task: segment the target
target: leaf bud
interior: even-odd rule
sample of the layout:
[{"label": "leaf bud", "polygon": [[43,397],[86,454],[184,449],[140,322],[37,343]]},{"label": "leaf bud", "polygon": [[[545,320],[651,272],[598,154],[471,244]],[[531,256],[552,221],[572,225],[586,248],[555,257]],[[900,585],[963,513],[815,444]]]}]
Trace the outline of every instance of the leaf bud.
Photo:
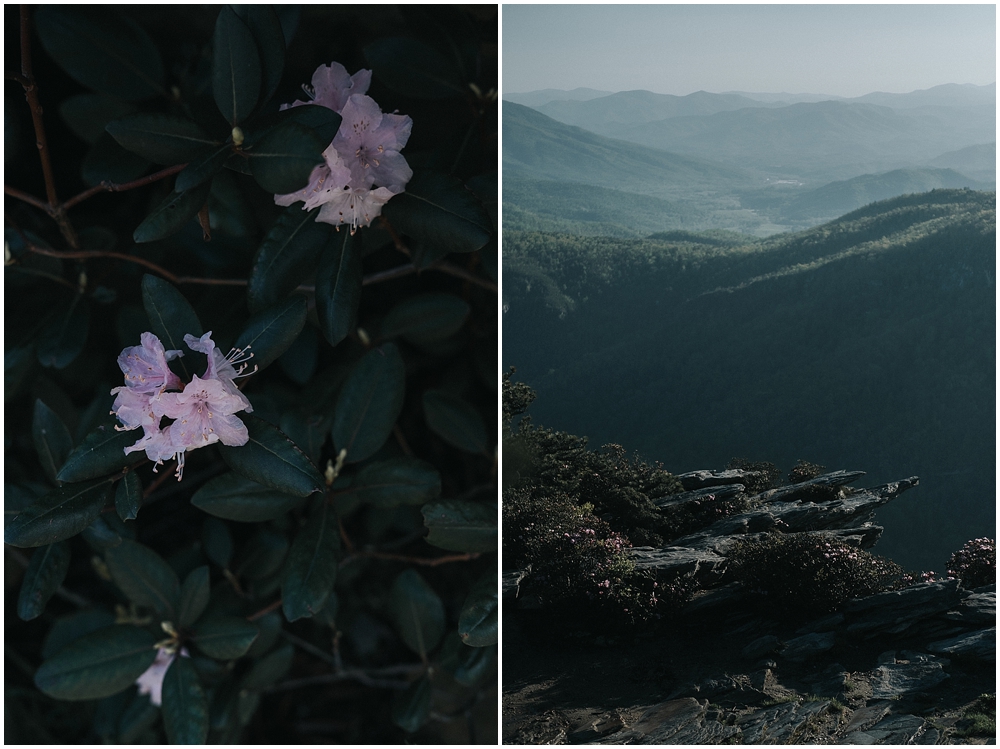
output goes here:
[{"label": "leaf bud", "polygon": [[231,134],[234,145],[238,147],[242,145],[245,137],[243,132],[240,127],[234,127]]}]

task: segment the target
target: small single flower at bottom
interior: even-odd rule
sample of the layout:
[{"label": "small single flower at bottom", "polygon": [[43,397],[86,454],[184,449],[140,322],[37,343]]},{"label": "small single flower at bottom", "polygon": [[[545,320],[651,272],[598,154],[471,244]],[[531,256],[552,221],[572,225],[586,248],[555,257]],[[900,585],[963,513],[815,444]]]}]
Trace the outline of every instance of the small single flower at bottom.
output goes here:
[{"label": "small single flower at bottom", "polygon": [[[135,683],[138,687],[138,695],[149,695],[151,704],[158,707],[162,706],[162,692],[163,682],[168,669],[176,657],[176,653],[165,648],[159,648],[153,664],[141,675],[136,679]],[[181,652],[182,657],[189,657],[188,651],[182,647]]]}]

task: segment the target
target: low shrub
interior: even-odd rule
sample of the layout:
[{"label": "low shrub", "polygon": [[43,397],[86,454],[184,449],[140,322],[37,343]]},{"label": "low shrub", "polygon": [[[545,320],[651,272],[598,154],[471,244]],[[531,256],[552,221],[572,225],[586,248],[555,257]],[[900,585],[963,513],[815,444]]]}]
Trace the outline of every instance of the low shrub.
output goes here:
[{"label": "low shrub", "polygon": [[950,557],[947,567],[950,576],[958,578],[962,581],[963,586],[970,589],[996,583],[996,558],[995,539],[979,538],[967,542],[964,546]]},{"label": "low shrub", "polygon": [[825,467],[807,462],[801,458],[788,474],[788,481],[792,484],[801,483],[817,477],[823,473]]},{"label": "low shrub", "polygon": [[735,457],[731,459],[727,465],[727,469],[740,469],[758,474],[747,479],[745,485],[747,494],[753,495],[780,486],[781,471],[771,462],[752,462],[742,458]]}]

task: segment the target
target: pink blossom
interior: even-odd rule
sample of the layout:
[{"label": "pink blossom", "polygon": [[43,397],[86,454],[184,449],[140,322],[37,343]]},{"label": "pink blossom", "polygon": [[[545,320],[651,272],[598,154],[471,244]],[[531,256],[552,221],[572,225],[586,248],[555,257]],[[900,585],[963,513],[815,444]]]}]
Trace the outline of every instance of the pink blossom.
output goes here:
[{"label": "pink blossom", "polygon": [[234,414],[245,409],[245,397],[240,392],[238,396],[228,393],[220,379],[201,379],[196,374],[180,393],[172,392],[163,393],[153,404],[154,413],[174,419],[168,428],[172,445],[184,450],[192,450],[220,441],[225,445],[240,446],[248,442],[248,433],[245,425]]},{"label": "pink blossom", "polygon": [[[138,687],[138,695],[149,695],[151,704],[158,707],[162,706],[162,686],[167,671],[176,657],[175,653],[163,648],[159,648],[153,664],[141,675],[137,679],[135,683]],[[189,657],[188,651],[182,647],[181,652],[182,657]]]},{"label": "pink blossom", "polygon": [[310,210],[331,200],[331,196],[334,192],[345,190],[351,179],[351,172],[332,143],[323,153],[326,163],[314,168],[310,176],[309,183],[300,191],[290,194],[274,196],[277,205],[287,206],[300,201],[304,201],[304,210]]},{"label": "pink blossom", "polygon": [[368,189],[354,189],[347,186],[340,190],[329,191],[330,198],[325,202],[316,220],[334,225],[347,224],[353,236],[358,226],[369,226],[374,218],[380,215],[382,207],[396,194],[386,188]]},{"label": "pink blossom", "polygon": [[148,331],[141,334],[141,346],[126,347],[118,357],[118,363],[125,376],[126,386],[140,393],[150,393],[169,388],[180,388],[181,384],[180,378],[169,369],[167,362],[184,354],[179,350],[165,351],[158,337]]},{"label": "pink blossom", "polygon": [[232,349],[226,357],[222,355],[211,338],[212,330],[198,338],[188,334],[184,336],[185,343],[193,350],[205,354],[208,359],[208,365],[203,379],[214,379],[219,381],[227,393],[238,399],[243,405],[241,409],[252,413],[253,409],[250,402],[234,383],[235,379],[254,373],[243,374],[247,366],[246,362],[253,357],[252,353],[247,354],[249,347],[245,349]]},{"label": "pink blossom", "polygon": [[312,97],[312,101],[296,101],[290,105],[281,105],[280,110],[310,104],[322,105],[340,114],[349,97],[354,94],[365,94],[370,86],[372,71],[364,69],[360,70],[352,76],[348,75],[346,68],[339,63],[333,62],[328,66],[322,65],[316,69],[312,77],[311,91],[306,90]]},{"label": "pink blossom", "polygon": [[406,116],[382,113],[377,103],[368,96],[355,94],[350,97],[342,112],[343,121],[333,141],[333,145],[350,168],[353,188],[370,187],[374,184],[387,188],[394,193],[402,192],[413,173],[400,151],[405,145],[410,135],[413,120]]}]

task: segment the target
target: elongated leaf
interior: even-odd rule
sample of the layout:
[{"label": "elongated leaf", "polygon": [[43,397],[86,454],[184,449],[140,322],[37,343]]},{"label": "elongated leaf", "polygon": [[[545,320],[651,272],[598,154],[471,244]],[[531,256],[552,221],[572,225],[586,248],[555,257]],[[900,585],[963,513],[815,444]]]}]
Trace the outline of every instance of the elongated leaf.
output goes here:
[{"label": "elongated leaf", "polygon": [[247,289],[249,307],[253,313],[274,305],[280,301],[308,277],[315,269],[331,230],[328,224],[318,224],[313,220],[318,211],[306,212],[296,203],[284,210],[262,243],[255,258]]},{"label": "elongated leaf", "polygon": [[289,547],[289,542],[284,533],[280,533],[266,526],[260,526],[243,550],[242,557],[236,569],[237,574],[252,580],[259,580],[269,577],[279,570],[286,557]]},{"label": "elongated leaf", "polygon": [[476,409],[465,401],[449,392],[441,390],[430,390],[424,393],[422,400],[426,421],[431,430],[451,445],[468,452],[477,453],[485,452],[489,444],[484,422]]},{"label": "elongated leaf", "polygon": [[210,146],[193,157],[187,167],[178,175],[174,188],[175,192],[179,193],[193,188],[212,178],[222,169],[232,152],[232,145],[226,144]]},{"label": "elongated leaf", "polygon": [[455,64],[428,44],[411,38],[399,37],[386,37],[368,44],[364,49],[365,58],[379,80],[398,92],[415,98],[430,99],[441,99],[465,95],[469,90],[462,80],[460,73]]},{"label": "elongated leaf", "polygon": [[50,479],[55,480],[57,474],[73,447],[73,441],[68,429],[57,415],[44,403],[39,398],[35,403],[32,424],[32,436],[39,459],[46,474]]},{"label": "elongated leaf", "polygon": [[428,543],[445,549],[467,552],[484,552],[495,551],[497,547],[497,509],[495,504],[473,502],[454,500],[445,500],[425,505],[421,510],[426,525],[430,532],[426,539]]},{"label": "elongated leaf", "polygon": [[207,149],[217,147],[219,143],[211,138],[193,121],[179,116],[155,113],[140,113],[128,115],[107,124],[106,130],[122,147],[153,163],[168,165],[184,163],[196,158]]},{"label": "elongated leaf", "polygon": [[87,700],[98,699],[115,694],[127,688],[152,664],[156,657],[155,638],[149,632],[132,625],[112,625],[75,639],[44,662],[35,674],[35,684],[43,692],[53,698],[67,700]]},{"label": "elongated leaf", "polygon": [[222,8],[216,22],[213,43],[213,92],[216,103],[224,118],[235,126],[247,118],[257,104],[261,86],[261,70],[260,59],[253,35],[248,26],[227,6]]},{"label": "elongated leaf", "polygon": [[189,627],[195,623],[206,609],[210,600],[210,573],[208,565],[202,565],[191,571],[187,576],[181,586],[180,592],[178,616],[178,626],[185,628]]},{"label": "elongated leaf", "polygon": [[432,704],[433,691],[430,676],[423,676],[412,684],[404,691],[397,693],[393,698],[391,716],[392,722],[409,733],[416,732],[428,719]]},{"label": "elongated leaf", "polygon": [[236,348],[248,350],[252,353],[251,364],[262,370],[274,361],[290,347],[304,327],[307,314],[308,305],[304,296],[295,295],[285,301],[261,311],[251,317],[236,343]]},{"label": "elongated leaf", "polygon": [[319,138],[327,144],[331,143],[337,132],[342,121],[341,115],[321,105],[294,107],[274,113],[268,117],[266,121],[275,123],[259,134],[262,136],[272,128],[287,122],[295,122],[315,131]]},{"label": "elongated leaf", "polygon": [[337,567],[337,554],[340,548],[339,528],[335,512],[322,500],[310,515],[308,523],[300,530],[292,546],[286,566],[281,588],[284,614],[289,622],[314,615],[323,608],[335,582]]},{"label": "elongated leaf", "polygon": [[77,94],[63,101],[59,106],[59,114],[73,132],[84,141],[92,145],[106,132],[105,128],[110,122],[135,112],[135,105],[110,96],[95,94]]},{"label": "elongated leaf", "polygon": [[424,658],[439,643],[445,632],[445,613],[443,604],[439,596],[415,570],[409,569],[400,574],[393,583],[390,592],[390,610],[397,630],[406,645],[414,652]]},{"label": "elongated leaf", "polygon": [[103,182],[124,183],[132,181],[144,175],[151,165],[149,161],[123,148],[108,132],[103,132],[86,154],[81,165],[81,175],[85,183],[90,187],[98,186]]},{"label": "elongated leaf", "polygon": [[90,304],[84,297],[76,295],[67,306],[54,314],[51,319],[42,329],[37,340],[37,354],[40,365],[62,370],[75,360],[85,346],[90,326]]},{"label": "elongated leaf", "polygon": [[392,308],[382,321],[381,332],[383,337],[390,338],[399,336],[417,345],[439,341],[449,337],[461,329],[470,313],[470,307],[463,299],[451,294],[436,293],[420,295],[406,299]]},{"label": "elongated leaf", "polygon": [[108,513],[103,512],[81,533],[82,537],[93,549],[103,551],[111,547],[120,545],[124,538],[117,527],[113,527],[109,522],[112,516]]},{"label": "elongated leaf", "polygon": [[347,450],[347,462],[358,462],[374,454],[386,441],[402,409],[405,392],[405,368],[396,346],[390,342],[369,351],[353,368],[338,397],[332,431],[335,451]]},{"label": "elongated leaf", "polygon": [[211,480],[201,487],[194,495],[191,501],[194,506],[216,517],[243,522],[260,522],[277,518],[283,515],[302,501],[299,496],[289,494],[261,484],[235,473],[226,473]]},{"label": "elongated leaf", "polygon": [[332,421],[332,416],[314,413],[307,416],[303,409],[283,411],[280,422],[280,429],[298,446],[302,449],[315,465],[319,465],[322,449],[327,437]]},{"label": "elongated leaf", "polygon": [[136,518],[142,499],[142,486],[141,481],[135,471],[128,471],[119,483],[115,495],[115,502],[116,510],[121,520],[132,520]]},{"label": "elongated leaf", "polygon": [[494,570],[483,575],[473,587],[466,598],[459,616],[458,632],[463,642],[472,647],[485,647],[498,643],[498,592],[496,571]]},{"label": "elongated leaf", "polygon": [[241,685],[243,689],[260,689],[269,686],[285,675],[291,666],[294,655],[294,647],[289,644],[280,647],[257,662],[244,680]]},{"label": "elongated leaf", "polygon": [[[203,333],[203,328],[193,308],[183,295],[170,283],[152,275],[144,274],[142,281],[143,304],[149,320],[152,332],[159,338],[165,349],[185,351],[184,334],[190,334],[199,338]],[[184,357],[180,357],[179,363],[186,376],[191,376],[184,364]]]},{"label": "elongated leaf", "polygon": [[105,422],[87,435],[80,444],[68,456],[56,477],[58,481],[71,482],[78,482],[119,471],[126,466],[136,463],[144,458],[144,453],[136,452],[125,455],[124,449],[134,444],[142,435],[141,430],[123,431],[116,431],[112,422]]},{"label": "elongated leaf", "polygon": [[480,249],[490,240],[492,223],[481,203],[458,179],[438,173],[416,173],[402,194],[396,196],[385,205],[383,213],[397,231],[407,234],[444,252],[470,252]]},{"label": "elongated leaf", "polygon": [[219,450],[224,460],[232,469],[246,478],[277,490],[300,497],[322,490],[325,485],[323,478],[302,451],[275,427],[251,415],[239,414],[249,431],[249,441],[241,447],[220,446]]},{"label": "elongated leaf", "polygon": [[150,696],[136,693],[119,718],[117,739],[120,744],[137,744],[140,736],[155,724],[160,715],[160,710],[151,703]]},{"label": "elongated leaf", "polygon": [[163,239],[177,232],[200,211],[206,203],[211,187],[210,182],[206,182],[194,188],[181,193],[171,192],[143,221],[134,231],[133,239],[137,244]]},{"label": "elongated leaf", "polygon": [[16,515],[5,527],[5,543],[18,547],[37,547],[55,543],[71,537],[84,530],[99,516],[107,498],[111,484],[110,479],[99,479],[94,481],[68,484],[45,495]]},{"label": "elongated leaf", "polygon": [[286,122],[270,130],[258,139],[247,152],[249,169],[256,181],[265,191],[277,194],[288,194],[302,189],[308,184],[312,169],[324,161],[322,154],[330,142],[324,142],[316,132],[296,122]]},{"label": "elongated leaf", "polygon": [[226,523],[214,517],[205,518],[202,528],[202,545],[205,555],[211,562],[224,569],[228,569],[233,556],[234,546],[232,535]]},{"label": "elongated leaf", "polygon": [[139,605],[151,608],[159,614],[169,619],[175,619],[180,597],[180,583],[175,572],[162,557],[150,548],[134,541],[124,540],[119,546],[109,548],[105,553],[105,560],[114,582],[130,600]]},{"label": "elongated leaf", "polygon": [[262,87],[260,101],[265,102],[270,99],[278,87],[284,70],[286,46],[281,24],[273,7],[268,5],[237,5],[232,8],[250,30],[256,44],[261,66]]},{"label": "elongated leaf", "polygon": [[47,602],[62,583],[68,570],[71,556],[69,545],[63,541],[37,549],[33,554],[23,579],[18,599],[17,610],[18,616],[25,621],[37,618],[43,611]]},{"label": "elongated leaf", "polygon": [[361,297],[363,274],[360,246],[349,231],[341,231],[331,234],[324,250],[316,276],[316,309],[322,331],[328,342],[334,346],[338,345],[355,326]]},{"label": "elongated leaf", "polygon": [[47,660],[65,647],[71,642],[90,633],[114,624],[115,617],[108,611],[98,608],[89,608],[56,619],[44,640],[41,653],[43,660]]},{"label": "elongated leaf", "polygon": [[421,460],[413,458],[396,458],[366,465],[353,477],[350,486],[338,493],[338,497],[349,498],[381,508],[393,507],[402,504],[422,504],[439,498],[441,490],[441,478],[439,472],[431,465]]},{"label": "elongated leaf", "polygon": [[172,744],[205,744],[208,736],[209,726],[209,708],[208,701],[190,658],[176,657],[169,667],[163,680],[161,712],[168,741]]},{"label": "elongated leaf", "polygon": [[78,7],[56,6],[40,6],[34,14],[34,21],[44,48],[70,76],[85,86],[106,94],[130,101],[140,101],[163,93],[164,69],[158,50],[148,35],[137,25],[119,12],[106,9],[85,11]]},{"label": "elongated leaf", "polygon": [[259,633],[258,628],[243,618],[231,616],[208,618],[197,626],[191,640],[205,655],[220,660],[230,660],[241,657],[247,653]]}]

